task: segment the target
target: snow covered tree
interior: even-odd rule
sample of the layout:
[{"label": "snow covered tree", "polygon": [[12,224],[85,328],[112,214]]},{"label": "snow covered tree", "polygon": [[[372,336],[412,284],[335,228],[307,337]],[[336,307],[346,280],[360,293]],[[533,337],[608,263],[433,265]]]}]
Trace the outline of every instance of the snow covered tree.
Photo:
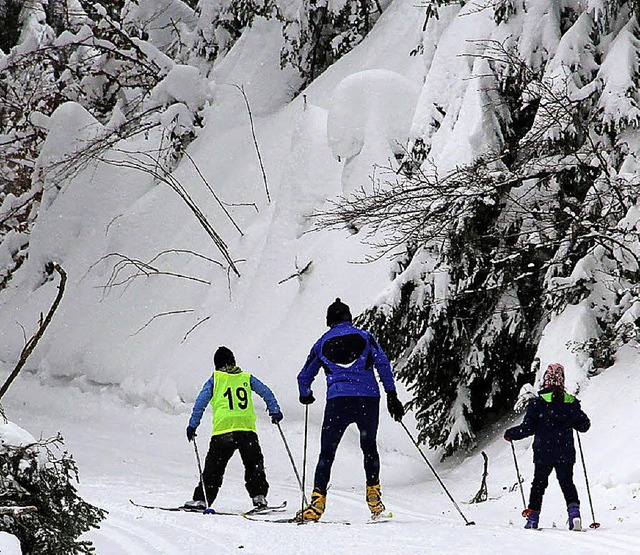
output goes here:
[{"label": "snow covered tree", "polygon": [[[42,1],[19,5],[18,17],[12,20],[14,33],[4,34],[11,50],[0,58],[0,159],[3,163],[0,167],[0,289],[25,260],[30,228],[35,219],[42,191],[42,175],[34,175],[35,162],[48,131],[48,119],[59,106],[70,101],[79,103],[105,126],[105,132],[72,160],[62,162],[57,168],[39,168],[39,172],[50,171],[74,171],[122,138],[160,126],[167,138],[162,155],[169,165],[175,164],[178,154],[195,135],[195,130],[202,122],[200,113],[208,99],[207,87],[196,69],[178,66],[150,43],[127,31],[125,2],[96,3],[82,0],[69,9],[66,3]],[[176,84],[181,78],[191,83],[187,99],[176,93]],[[13,35],[20,36],[20,44],[11,45]]]},{"label": "snow covered tree", "polygon": [[186,59],[192,64],[209,68],[218,59],[224,56],[240,37],[246,28],[250,27],[256,17],[263,17],[268,18],[275,17],[277,11],[276,0],[199,0],[196,8],[197,22],[187,43]]},{"label": "snow covered tree", "polygon": [[311,82],[328,67],[362,41],[382,13],[382,7],[379,0],[303,0],[297,17],[284,16],[285,22],[284,32],[286,44],[281,54],[282,64],[291,64],[299,70],[305,85]]},{"label": "snow covered tree", "polygon": [[[399,168],[401,177],[346,199],[324,218],[324,225],[340,225],[374,234],[385,253],[404,249],[393,284],[379,302],[361,315],[359,322],[375,332],[413,394],[409,404],[416,412],[421,439],[444,448],[445,453],[473,445],[478,432],[511,407],[521,384],[534,376],[536,347],[547,320],[570,304],[589,303],[595,310],[598,331],[590,342],[573,347],[584,354],[583,366],[588,373],[607,363],[616,347],[637,335],[638,287],[637,241],[638,65],[640,54],[636,5],[630,2],[529,1],[521,3],[495,2],[483,10],[465,6],[451,22],[452,36],[465,41],[456,31],[458,24],[474,47],[461,53],[443,51],[452,46],[444,41],[432,56],[415,122],[411,157]],[[544,27],[534,34],[528,33],[532,17]]]},{"label": "snow covered tree", "polygon": [[[105,511],[90,504],[80,498],[73,483],[78,477],[76,462],[63,449],[63,441],[60,436],[48,440],[36,441],[25,432],[13,424],[5,422],[0,428],[0,530],[19,537],[23,554],[29,555],[64,555],[94,552],[90,541],[77,541],[80,535],[98,525],[107,516]],[[15,441],[17,435],[23,440],[28,436],[32,441]]]}]

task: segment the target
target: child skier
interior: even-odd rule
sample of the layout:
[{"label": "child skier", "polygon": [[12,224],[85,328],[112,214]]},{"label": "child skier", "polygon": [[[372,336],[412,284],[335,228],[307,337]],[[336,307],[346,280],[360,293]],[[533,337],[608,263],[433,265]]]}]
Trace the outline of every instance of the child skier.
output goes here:
[{"label": "child skier", "polygon": [[375,366],[386,393],[388,410],[395,420],[400,421],[404,414],[404,408],[397,396],[392,370],[388,358],[370,333],[353,326],[349,307],[338,299],[327,308],[326,323],[330,328],[314,345],[303,368],[297,377],[301,404],[307,405],[316,401],[310,386],[321,368],[325,371],[327,385],[327,397],[321,434],[321,449],[315,473],[314,488],[309,505],[295,515],[298,520],[319,520],[325,510],[327,489],[332,466],[338,445],[346,429],[350,424],[355,423],[360,433],[360,445],[364,455],[364,466],[366,478],[366,501],[374,519],[384,511],[379,480],[380,463],[376,440],[379,417],[380,392],[374,373]]},{"label": "child skier", "polygon": [[555,469],[556,475],[567,505],[570,530],[581,530],[581,523],[578,494],[573,481],[573,468],[576,458],[573,435],[573,431],[586,432],[590,427],[590,421],[586,414],[581,410],[579,400],[565,391],[564,384],[564,367],[560,364],[551,364],[544,373],[542,387],[537,396],[530,403],[521,425],[507,429],[503,438],[508,441],[517,440],[533,435],[534,472],[528,508],[522,512],[527,519],[525,529],[537,529],[543,496],[546,489],[551,471]]},{"label": "child skier", "polygon": [[207,380],[195,402],[186,432],[189,442],[195,439],[196,431],[207,405],[211,403],[213,423],[212,437],[206,458],[202,478],[206,491],[206,503],[201,483],[196,487],[192,499],[184,504],[184,508],[192,510],[204,510],[215,500],[222,482],[226,465],[236,450],[239,450],[245,469],[245,486],[253,502],[254,507],[259,509],[267,506],[266,496],[269,488],[264,469],[264,461],[256,430],[256,418],[252,398],[252,391],[256,392],[265,402],[273,423],[278,424],[283,417],[276,399],[271,390],[254,376],[241,370],[236,364],[235,358],[231,350],[221,345],[214,354],[214,371],[212,377]]}]

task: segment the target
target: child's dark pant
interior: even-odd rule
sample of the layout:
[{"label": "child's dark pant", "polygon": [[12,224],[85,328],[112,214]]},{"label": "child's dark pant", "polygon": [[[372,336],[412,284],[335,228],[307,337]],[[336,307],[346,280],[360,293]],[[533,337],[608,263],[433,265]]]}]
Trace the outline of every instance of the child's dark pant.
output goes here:
[{"label": "child's dark pant", "polygon": [[573,504],[579,506],[579,500],[576,488],[573,482],[573,463],[551,463],[547,464],[541,463],[536,463],[534,473],[530,494],[529,508],[536,511],[541,510],[543,496],[548,484],[549,477],[553,469],[555,469],[557,478],[565,499],[567,506]]},{"label": "child's dark pant", "polygon": [[347,396],[328,399],[326,403],[321,435],[321,449],[315,473],[314,488],[326,495],[332,466],[338,446],[345,431],[350,424],[355,423],[360,433],[360,444],[364,458],[364,466],[367,485],[375,485],[379,483],[380,460],[377,448],[377,433],[379,418],[380,397],[368,397]]},{"label": "child's dark pant", "polygon": [[[212,436],[203,471],[203,478],[206,488],[207,500],[211,505],[216,498],[223,481],[224,474],[227,464],[237,449],[238,450],[245,468],[245,486],[250,497],[267,494],[269,488],[264,468],[264,460],[256,432],[248,431],[236,431]],[[205,500],[201,484],[197,484],[193,496],[194,500]]]}]

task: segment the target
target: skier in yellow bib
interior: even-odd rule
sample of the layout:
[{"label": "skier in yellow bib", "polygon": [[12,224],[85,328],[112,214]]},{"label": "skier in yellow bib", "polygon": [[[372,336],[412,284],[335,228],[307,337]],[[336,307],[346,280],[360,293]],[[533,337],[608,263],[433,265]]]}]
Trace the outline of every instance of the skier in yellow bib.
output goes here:
[{"label": "skier in yellow bib", "polygon": [[[254,376],[241,370],[236,364],[235,358],[231,350],[223,346],[218,348],[214,356],[214,372],[204,385],[195,402],[186,432],[189,442],[195,439],[197,429],[207,405],[211,404],[213,425],[212,436],[202,476],[206,492],[206,500],[211,505],[216,498],[222,483],[225,469],[230,458],[238,450],[245,468],[245,485],[256,509],[268,506],[266,498],[269,487],[264,469],[264,460],[258,438],[256,427],[256,417],[252,397],[254,391],[264,400],[273,423],[278,424],[283,417],[276,399],[271,390]],[[193,499],[185,503],[184,507],[190,509],[207,509],[202,485],[198,484],[193,493]]]}]

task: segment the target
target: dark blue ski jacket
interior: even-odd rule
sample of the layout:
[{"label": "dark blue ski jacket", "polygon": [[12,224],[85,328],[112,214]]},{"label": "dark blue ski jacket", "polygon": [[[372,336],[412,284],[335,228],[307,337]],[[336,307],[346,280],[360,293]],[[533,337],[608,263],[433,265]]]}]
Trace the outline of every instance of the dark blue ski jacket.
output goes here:
[{"label": "dark blue ski jacket", "polygon": [[314,344],[304,366],[297,377],[300,396],[308,396],[311,391],[311,385],[321,367],[325,371],[327,385],[327,399],[346,396],[380,397],[380,391],[374,372],[375,368],[386,392],[396,390],[393,374],[389,360],[371,333],[357,328],[350,322],[341,322],[334,325]]},{"label": "dark blue ski jacket", "polygon": [[521,425],[510,428],[504,434],[510,440],[519,440],[534,434],[533,450],[535,463],[547,464],[562,463],[574,464],[576,460],[576,453],[574,444],[573,431],[586,432],[590,427],[590,421],[586,414],[582,411],[578,399],[567,393],[560,394],[560,399],[554,400],[552,390],[541,390],[538,397],[530,402],[528,409]]}]

